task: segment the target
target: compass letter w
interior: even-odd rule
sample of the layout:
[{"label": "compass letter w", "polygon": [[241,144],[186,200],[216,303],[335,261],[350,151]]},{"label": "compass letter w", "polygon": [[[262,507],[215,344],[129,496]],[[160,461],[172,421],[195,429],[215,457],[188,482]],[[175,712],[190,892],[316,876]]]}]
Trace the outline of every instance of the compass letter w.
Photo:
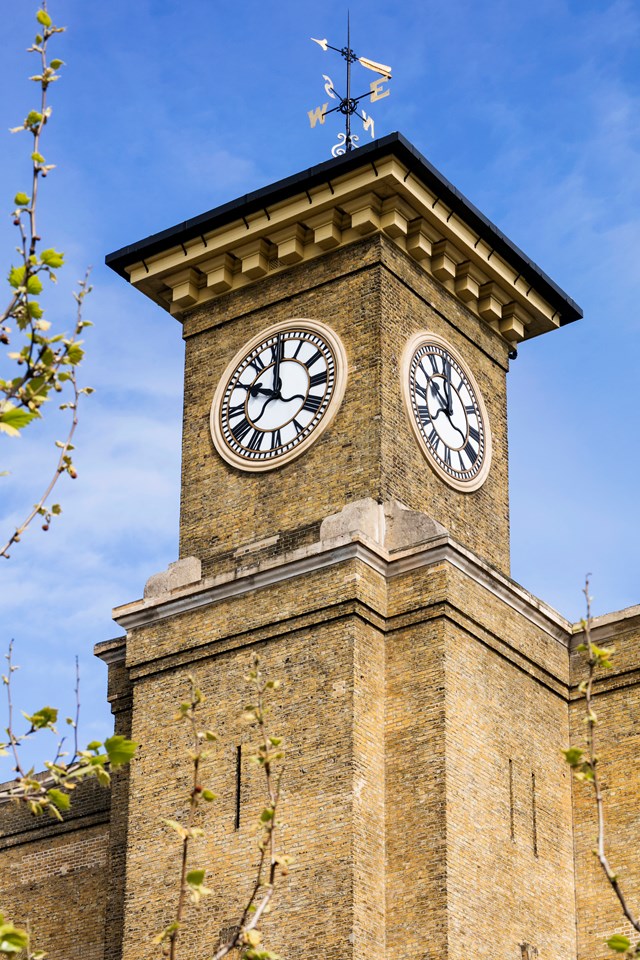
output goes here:
[{"label": "compass letter w", "polygon": [[326,113],[328,108],[328,103],[326,103],[312,110],[308,111],[308,115],[311,128],[315,127],[318,121],[324,125]]}]

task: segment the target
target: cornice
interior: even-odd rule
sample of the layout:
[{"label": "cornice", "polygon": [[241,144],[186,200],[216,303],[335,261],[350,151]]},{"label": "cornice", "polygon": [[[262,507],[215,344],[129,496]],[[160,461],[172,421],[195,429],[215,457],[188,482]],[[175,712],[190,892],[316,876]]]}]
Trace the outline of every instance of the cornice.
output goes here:
[{"label": "cornice", "polygon": [[[106,262],[128,277],[132,284],[179,319],[191,310],[225,294],[308,261],[374,233],[383,233],[511,345],[555,328],[582,315],[580,309],[572,301],[403,140],[396,136],[379,142],[374,150],[363,148],[347,163],[328,164],[247,198],[227,205],[187,224],[111,255]],[[259,193],[264,194],[262,207],[257,203]]]},{"label": "cornice", "polygon": [[382,577],[389,579],[429,566],[446,563],[462,572],[566,648],[571,638],[571,624],[557,612],[455,542],[447,535],[440,535],[407,549],[389,552],[378,543],[359,532],[356,536],[325,540],[254,568],[206,579],[160,597],[146,598],[114,609],[113,616],[117,623],[127,631],[146,626],[207,606],[350,561],[358,561],[365,564]]}]

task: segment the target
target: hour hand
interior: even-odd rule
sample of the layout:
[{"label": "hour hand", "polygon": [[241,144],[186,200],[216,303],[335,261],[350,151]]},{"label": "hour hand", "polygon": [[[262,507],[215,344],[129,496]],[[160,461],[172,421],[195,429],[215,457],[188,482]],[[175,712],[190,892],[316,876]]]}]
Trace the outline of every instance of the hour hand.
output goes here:
[{"label": "hour hand", "polygon": [[277,396],[277,392],[273,390],[263,387],[261,382],[250,384],[246,384],[239,381],[236,385],[244,389],[253,397],[255,397],[261,394],[268,396],[272,398]]}]

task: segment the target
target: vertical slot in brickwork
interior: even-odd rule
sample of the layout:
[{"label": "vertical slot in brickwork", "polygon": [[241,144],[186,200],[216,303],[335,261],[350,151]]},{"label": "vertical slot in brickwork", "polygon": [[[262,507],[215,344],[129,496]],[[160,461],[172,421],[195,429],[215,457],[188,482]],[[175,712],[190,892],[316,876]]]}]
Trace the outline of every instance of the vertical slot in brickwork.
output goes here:
[{"label": "vertical slot in brickwork", "polygon": [[235,778],[236,782],[235,799],[235,808],[234,829],[239,831],[240,821],[241,793],[241,772],[242,746],[238,744],[236,751],[236,774]]},{"label": "vertical slot in brickwork", "polygon": [[535,774],[532,770],[531,779],[531,788],[532,792],[531,796],[532,800],[532,844],[534,856],[538,858],[538,833],[537,829],[536,784]]},{"label": "vertical slot in brickwork", "polygon": [[509,805],[510,827],[510,839],[515,842],[515,828],[514,805],[514,795],[513,772],[513,763],[512,759],[509,759]]}]

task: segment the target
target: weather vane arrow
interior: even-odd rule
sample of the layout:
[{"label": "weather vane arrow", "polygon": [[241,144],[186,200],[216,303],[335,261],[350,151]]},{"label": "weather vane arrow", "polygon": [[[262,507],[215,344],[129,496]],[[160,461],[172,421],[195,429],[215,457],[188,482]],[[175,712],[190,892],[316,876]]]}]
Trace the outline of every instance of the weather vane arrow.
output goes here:
[{"label": "weather vane arrow", "polygon": [[[309,38],[318,44],[324,52],[331,50],[339,53],[346,62],[346,96],[341,96],[336,90],[332,80],[328,75],[323,74],[325,94],[329,97],[340,102],[329,110],[329,101],[309,111],[308,115],[311,128],[315,128],[317,123],[324,124],[326,116],[335,112],[341,112],[345,118],[345,133],[338,134],[338,141],[331,150],[334,158],[357,147],[358,136],[351,133],[351,116],[356,115],[363,121],[364,131],[370,131],[372,139],[375,138],[374,121],[361,106],[361,101],[368,97],[373,102],[387,97],[391,91],[386,85],[392,76],[392,68],[366,57],[358,57],[350,47],[350,22],[348,16],[347,35],[347,45],[340,49],[328,43],[327,39]],[[368,90],[358,96],[351,97],[351,65],[357,62],[367,69],[380,75],[371,82]]]}]

